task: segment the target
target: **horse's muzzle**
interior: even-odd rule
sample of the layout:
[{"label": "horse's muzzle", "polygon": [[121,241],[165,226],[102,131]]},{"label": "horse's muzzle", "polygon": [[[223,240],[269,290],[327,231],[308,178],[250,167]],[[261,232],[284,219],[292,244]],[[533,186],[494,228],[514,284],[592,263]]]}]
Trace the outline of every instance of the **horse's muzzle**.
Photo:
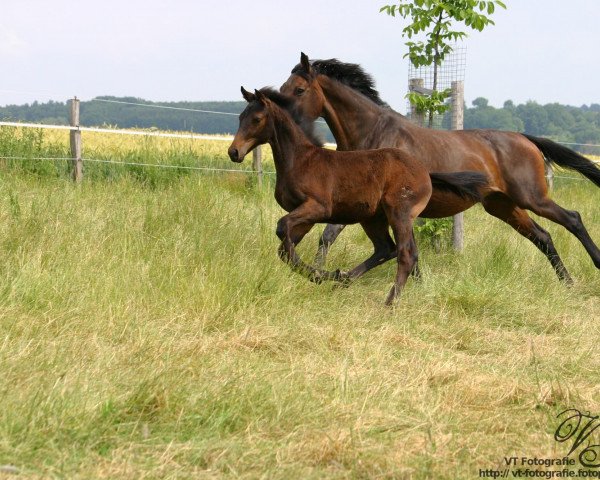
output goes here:
[{"label": "horse's muzzle", "polygon": [[238,149],[232,146],[228,149],[228,154],[230,158],[233,162],[239,163],[243,161],[244,156],[240,156]]}]

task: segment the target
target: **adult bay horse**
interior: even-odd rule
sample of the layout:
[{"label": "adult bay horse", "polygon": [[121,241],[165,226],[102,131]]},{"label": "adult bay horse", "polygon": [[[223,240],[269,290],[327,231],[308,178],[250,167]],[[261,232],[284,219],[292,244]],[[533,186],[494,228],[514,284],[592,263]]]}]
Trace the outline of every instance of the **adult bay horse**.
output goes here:
[{"label": "adult bay horse", "polygon": [[[549,140],[519,133],[494,130],[439,131],[420,127],[392,109],[381,100],[372,79],[359,65],[341,62],[335,59],[310,61],[303,52],[300,62],[280,89],[282,93],[293,96],[305,119],[312,122],[322,115],[336,139],[338,150],[357,150],[390,147],[399,148],[408,155],[421,159],[429,170],[437,172],[476,171],[485,173],[490,180],[491,187],[481,202],[487,212],[510,225],[545,254],[560,279],[570,284],[572,280],[556,250],[550,234],[529,217],[526,209],[563,226],[581,242],[596,266],[600,269],[600,251],[590,237],[578,212],[564,209],[549,198],[545,178],[544,161],[553,162],[562,167],[576,170],[600,187],[600,170],[589,160],[573,151]],[[435,187],[429,203],[420,216],[430,218],[447,217],[463,211],[473,205],[470,199],[456,197],[452,192],[438,191]],[[344,225],[328,225],[321,239],[318,258],[324,259],[328,248]]]},{"label": "adult bay horse", "polygon": [[[413,220],[423,211],[430,199],[433,183],[440,189],[468,199],[472,202],[481,199],[480,191],[488,185],[485,174],[469,172],[437,174],[429,172],[418,158],[397,149],[350,151],[336,151],[324,149],[312,143],[288,112],[294,100],[272,89],[267,88],[251,93],[242,88],[243,97],[250,103],[240,115],[240,126],[228,151],[231,161],[241,162],[247,153],[257,146],[268,142],[272,148],[276,172],[275,198],[281,207],[289,213],[278,221],[276,233],[282,242],[279,249],[280,258],[316,282],[324,280],[348,280],[356,278],[372,268],[392,258],[397,257],[398,267],[395,282],[386,299],[386,304],[391,304],[404,285],[417,260],[417,250],[412,233]],[[327,222],[350,224],[359,222],[376,249],[371,257],[347,273],[322,271],[305,264],[296,253],[295,247],[316,223]],[[388,232],[391,225],[395,243]]]}]

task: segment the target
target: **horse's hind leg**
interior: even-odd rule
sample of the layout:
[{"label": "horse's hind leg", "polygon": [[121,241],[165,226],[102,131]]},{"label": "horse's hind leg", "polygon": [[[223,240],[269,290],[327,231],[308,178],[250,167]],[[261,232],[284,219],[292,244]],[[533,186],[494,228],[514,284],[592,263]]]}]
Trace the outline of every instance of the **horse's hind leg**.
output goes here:
[{"label": "horse's hind leg", "polygon": [[596,268],[600,268],[600,250],[592,240],[582,221],[579,213],[575,211],[566,210],[547,197],[546,197],[527,207],[537,214],[563,226],[575,236],[582,244],[592,259]]},{"label": "horse's hind leg", "polygon": [[[415,261],[415,263],[412,270],[411,271],[411,275],[415,280],[419,281],[422,277],[419,265],[418,256]],[[414,233],[414,229],[413,227],[412,236],[412,244],[411,248],[416,252],[418,251],[416,244]]]},{"label": "horse's hind leg", "polygon": [[421,202],[415,205],[407,205],[402,203],[395,205],[391,202],[384,206],[387,218],[392,230],[396,244],[396,254],[398,266],[396,275],[395,282],[388,295],[385,302],[388,306],[392,304],[404,286],[411,272],[414,268],[418,259],[418,255],[413,233],[413,223],[414,219],[422,210],[426,202]]},{"label": "horse's hind leg", "polygon": [[365,232],[373,244],[374,248],[374,253],[366,260],[342,276],[342,280],[353,280],[361,276],[373,268],[386,262],[396,256],[396,246],[389,233],[389,226],[386,218],[382,216],[362,223],[361,224]]},{"label": "horse's hind leg", "polygon": [[325,262],[329,249],[341,232],[345,227],[345,225],[337,224],[327,224],[320,238],[319,243],[317,254],[316,254],[314,263],[317,268],[322,268]]},{"label": "horse's hind leg", "polygon": [[393,221],[391,226],[396,241],[397,251],[396,249],[398,265],[395,282],[387,296],[385,303],[387,306],[392,305],[395,299],[399,294],[406,282],[410,273],[413,269],[417,261],[418,256],[415,243],[412,237],[412,220],[406,217],[405,219]]},{"label": "horse's hind leg", "polygon": [[[329,249],[346,225],[338,224],[328,224],[325,229],[319,241],[319,245],[317,253],[315,257],[314,264],[316,268],[323,268]],[[355,276],[344,277],[343,279],[351,278],[350,279],[356,278],[378,265],[394,257],[393,253],[391,257],[384,261],[374,260],[380,256],[376,252],[374,255],[353,270],[357,269],[361,266],[365,266],[366,270]],[[416,262],[412,271],[411,274],[416,280],[421,280],[421,274],[418,263]],[[393,242],[389,233],[389,228],[386,222],[385,228],[387,237]],[[413,239],[414,247],[416,250],[416,245],[413,233]],[[374,242],[375,249],[377,250],[377,247]]]},{"label": "horse's hind leg", "polygon": [[526,211],[520,208],[508,197],[500,193],[496,193],[485,198],[482,203],[487,212],[505,222],[511,226],[519,233],[529,240],[547,257],[554,269],[559,279],[571,285],[572,280],[557,251],[554,245],[550,234],[534,221],[529,216]]}]

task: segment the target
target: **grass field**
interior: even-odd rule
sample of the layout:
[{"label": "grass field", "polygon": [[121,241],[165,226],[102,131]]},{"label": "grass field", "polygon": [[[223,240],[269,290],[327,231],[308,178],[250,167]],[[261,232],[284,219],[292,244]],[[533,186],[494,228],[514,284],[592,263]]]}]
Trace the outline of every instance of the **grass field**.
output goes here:
[{"label": "grass field", "polygon": [[[241,173],[201,174],[187,171],[88,165],[82,186],[68,179],[66,162],[0,160],[0,466],[0,478],[16,468],[24,478],[275,478],[478,479],[480,469],[505,469],[504,456],[551,458],[567,456],[571,445],[554,441],[558,413],[570,407],[600,415],[600,275],[578,241],[559,226],[538,220],[550,232],[576,283],[571,289],[560,285],[545,257],[523,238],[476,207],[466,213],[465,251],[460,255],[446,248],[438,255],[421,239],[422,282],[410,281],[394,309],[382,306],[395,272],[394,261],[379,267],[345,290],[311,283],[293,273],[276,256],[275,222],[283,213],[274,201],[270,182],[259,191],[251,175]],[[226,143],[194,144],[137,139],[104,144],[85,134],[84,156],[227,166]],[[592,237],[600,243],[600,192],[591,182],[557,178],[553,197],[563,206],[579,210]],[[0,129],[0,156],[66,156],[64,135]],[[356,226],[343,232],[329,259],[330,268],[348,268],[371,254],[370,243]],[[319,228],[309,235],[298,251],[308,260],[316,249]]]}]

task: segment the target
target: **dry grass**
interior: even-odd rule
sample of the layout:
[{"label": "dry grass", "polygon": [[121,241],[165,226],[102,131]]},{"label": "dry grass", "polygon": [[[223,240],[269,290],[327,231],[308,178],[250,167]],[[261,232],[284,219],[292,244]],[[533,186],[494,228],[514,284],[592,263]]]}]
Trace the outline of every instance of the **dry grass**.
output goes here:
[{"label": "dry grass", "polygon": [[[420,241],[424,279],[419,284],[411,280],[394,310],[381,305],[396,268],[391,261],[344,290],[314,285],[296,275],[277,259],[274,226],[282,211],[275,205],[269,183],[262,192],[242,174],[220,176],[174,174],[153,179],[125,174],[117,178],[90,178],[77,188],[62,174],[0,166],[0,373],[0,465],[15,465],[26,478],[354,478],[475,479],[480,469],[501,467],[504,456],[563,457],[569,449],[553,440],[557,413],[569,406],[600,414],[600,326],[600,285],[597,271],[579,243],[560,227],[539,220],[550,231],[577,284],[569,290],[559,284],[545,258],[529,243],[476,207],[466,213],[466,251],[459,255],[447,250],[438,255]],[[558,179],[554,197],[568,208],[578,208],[593,238],[600,241],[600,213],[597,208],[598,191],[591,183]],[[358,228],[349,228],[332,251],[330,266],[346,268],[370,254],[370,245]],[[316,248],[317,232],[312,232],[299,250],[308,259]]]}]

